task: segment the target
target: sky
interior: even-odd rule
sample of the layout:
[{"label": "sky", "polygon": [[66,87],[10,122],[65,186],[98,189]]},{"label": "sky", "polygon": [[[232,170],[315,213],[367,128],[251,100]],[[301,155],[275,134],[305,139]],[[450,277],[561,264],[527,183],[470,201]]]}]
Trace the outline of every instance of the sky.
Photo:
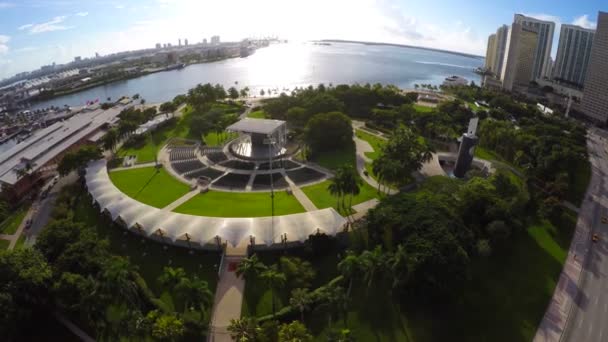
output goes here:
[{"label": "sky", "polygon": [[45,64],[69,62],[76,56],[91,57],[97,52],[102,55],[115,52],[153,47],[157,43],[177,43],[178,38],[188,39],[190,43],[197,43],[213,35],[220,35],[223,41],[234,41],[249,37],[277,36],[293,41],[319,39],[343,39],[407,44],[484,55],[489,34],[495,31],[499,25],[512,23],[514,13],[521,13],[539,18],[555,21],[557,25],[553,50],[555,55],[560,24],[574,24],[594,28],[598,10],[608,11],[608,0],[436,0],[432,1],[388,0],[264,0],[260,1],[242,0],[134,0],[130,1],[52,0],[0,0],[0,79],[12,76],[17,72],[33,70]]}]

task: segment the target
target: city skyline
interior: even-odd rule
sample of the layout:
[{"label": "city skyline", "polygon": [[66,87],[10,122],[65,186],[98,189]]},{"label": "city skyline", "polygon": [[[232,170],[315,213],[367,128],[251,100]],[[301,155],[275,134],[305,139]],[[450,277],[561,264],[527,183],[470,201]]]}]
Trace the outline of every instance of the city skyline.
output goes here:
[{"label": "city skyline", "polygon": [[[18,2],[0,1],[0,78],[10,77],[18,72],[34,70],[44,64],[69,62],[76,56],[91,57],[97,52],[101,55],[122,51],[153,47],[158,42],[172,42],[176,46],[179,38],[189,40],[190,45],[216,34],[226,41],[239,40],[246,37],[275,35],[292,40],[327,39],[345,39],[407,44],[484,55],[488,36],[501,24],[510,22],[514,12],[537,18],[556,22],[556,32],[551,56],[555,56],[560,23],[573,24],[588,28],[594,27],[600,1],[592,0],[577,2],[576,7],[569,5],[552,6],[548,11],[545,1],[518,1],[487,4],[475,2],[470,6],[455,6],[446,1],[439,5],[392,0],[351,2],[337,1],[327,4],[316,1],[285,4],[277,1],[263,7],[245,2],[234,4],[207,4],[186,0],[163,0],[152,2],[137,1],[119,2],[28,1]],[[348,15],[341,14],[348,5]],[[225,17],[216,13],[226,13]]]}]

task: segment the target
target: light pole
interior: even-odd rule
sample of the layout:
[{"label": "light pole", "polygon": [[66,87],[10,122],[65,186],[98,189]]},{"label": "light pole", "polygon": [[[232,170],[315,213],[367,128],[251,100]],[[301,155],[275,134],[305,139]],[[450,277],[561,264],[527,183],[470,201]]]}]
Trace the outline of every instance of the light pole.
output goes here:
[{"label": "light pole", "polygon": [[270,172],[271,202],[271,234],[272,235],[274,240],[274,197],[273,174],[273,167],[272,148],[275,142],[275,138],[270,133],[265,140],[264,143],[266,143],[269,147],[269,168]]}]

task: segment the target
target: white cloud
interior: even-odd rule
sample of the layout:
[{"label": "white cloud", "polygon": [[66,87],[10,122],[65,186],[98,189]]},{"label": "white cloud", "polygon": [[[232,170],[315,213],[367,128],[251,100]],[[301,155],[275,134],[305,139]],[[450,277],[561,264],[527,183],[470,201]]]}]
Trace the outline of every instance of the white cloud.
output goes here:
[{"label": "white cloud", "polygon": [[114,7],[117,9],[123,9],[126,7],[124,5],[120,4],[119,4]]},{"label": "white cloud", "polygon": [[591,29],[595,29],[598,23],[590,21],[588,15],[585,15],[587,14],[576,17],[571,24],[580,26],[584,28]]},{"label": "white cloud", "polygon": [[36,34],[46,32],[50,32],[54,31],[65,30],[73,28],[73,27],[62,25],[62,24],[68,16],[58,16],[46,22],[37,24],[30,24],[22,25],[17,29],[22,30],[28,29],[30,34]]},{"label": "white cloud", "polygon": [[15,4],[7,2],[0,2],[0,9],[8,8],[16,6],[15,5]]},{"label": "white cloud", "polygon": [[4,54],[8,52],[9,48],[7,43],[9,42],[10,38],[9,36],[5,35],[0,35],[0,54]]},{"label": "white cloud", "polygon": [[77,16],[84,17],[88,15],[90,13],[88,12],[79,12],[75,14]]}]

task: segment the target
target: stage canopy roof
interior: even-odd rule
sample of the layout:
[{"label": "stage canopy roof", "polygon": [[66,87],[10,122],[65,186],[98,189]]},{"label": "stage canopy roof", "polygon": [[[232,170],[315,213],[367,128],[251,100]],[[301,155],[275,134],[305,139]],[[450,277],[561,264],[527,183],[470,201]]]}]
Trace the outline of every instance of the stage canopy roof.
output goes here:
[{"label": "stage canopy roof", "polygon": [[248,133],[264,134],[268,135],[272,134],[280,128],[286,124],[286,122],[281,120],[261,119],[245,118],[227,127],[227,130],[230,131]]},{"label": "stage canopy roof", "polygon": [[163,238],[169,239],[173,242],[184,239],[187,234],[191,241],[202,245],[214,242],[217,236],[234,246],[244,243],[248,243],[250,236],[256,237],[256,243],[263,243],[269,245],[276,243],[281,243],[281,236],[287,234],[287,241],[304,241],[312,234],[320,232],[330,235],[336,235],[347,221],[332,208],[296,214],[271,217],[235,218],[208,217],[182,214],[163,210],[142,203],[121,192],[110,180],[104,159],[90,163],[87,169],[86,178],[87,188],[93,199],[100,207],[100,211],[107,211],[111,216],[113,220],[119,220],[130,229],[134,229],[149,236],[162,234]]}]

